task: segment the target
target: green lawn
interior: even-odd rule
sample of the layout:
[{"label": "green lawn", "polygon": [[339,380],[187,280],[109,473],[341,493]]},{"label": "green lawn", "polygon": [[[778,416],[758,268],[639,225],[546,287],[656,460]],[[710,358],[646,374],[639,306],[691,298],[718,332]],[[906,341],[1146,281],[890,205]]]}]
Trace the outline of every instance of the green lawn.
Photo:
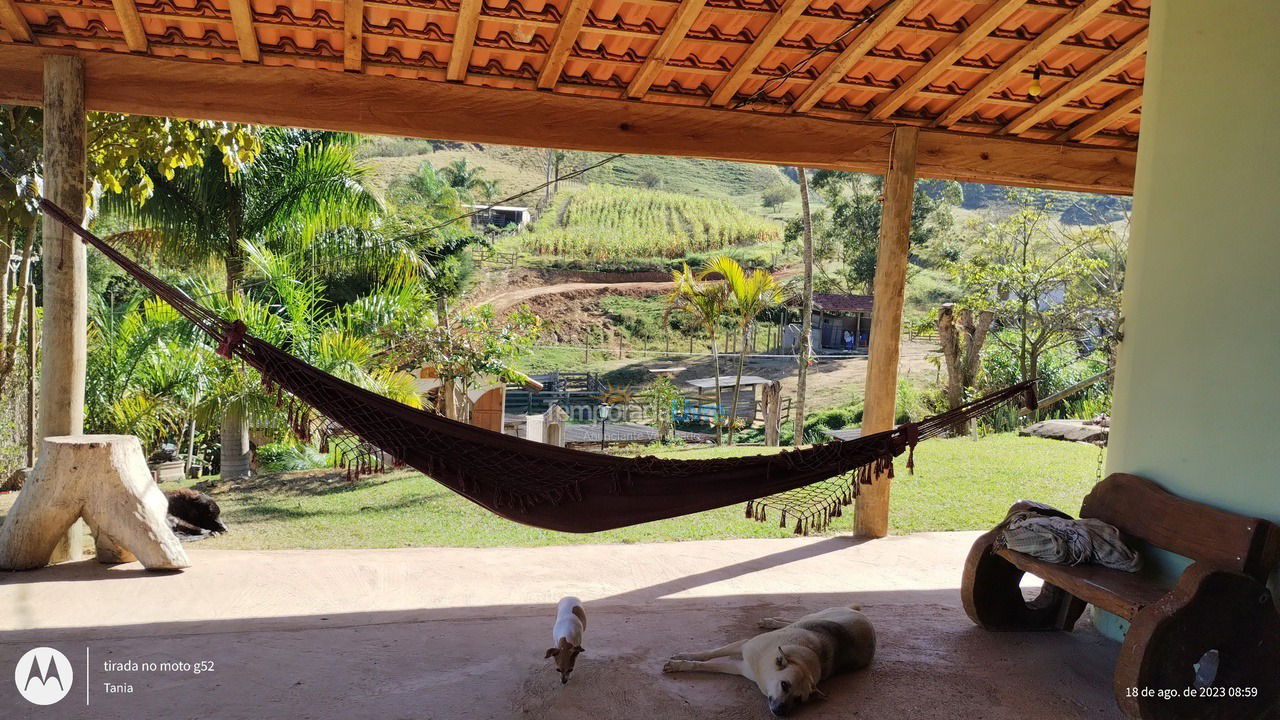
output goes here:
[{"label": "green lawn", "polygon": [[[400,471],[352,484],[315,474],[283,484],[279,482],[255,483],[239,490],[217,489],[214,493],[233,532],[201,543],[201,547],[227,549],[329,548],[370,548],[424,546],[519,546],[582,543],[620,543],[723,538],[789,537],[791,533],[772,524],[746,521],[737,506],[591,535],[575,535],[530,528],[496,517],[418,473]],[[930,440],[917,448],[915,476],[899,473],[892,492],[891,528],[894,534],[935,530],[978,529],[994,525],[1013,501],[1022,498],[1042,500],[1073,513],[1094,481],[1099,451],[1086,445],[1000,435],[975,442],[969,439]],[[674,458],[740,455],[762,452],[760,447],[715,449],[667,449],[660,453]],[[850,513],[828,532],[849,533]]]}]

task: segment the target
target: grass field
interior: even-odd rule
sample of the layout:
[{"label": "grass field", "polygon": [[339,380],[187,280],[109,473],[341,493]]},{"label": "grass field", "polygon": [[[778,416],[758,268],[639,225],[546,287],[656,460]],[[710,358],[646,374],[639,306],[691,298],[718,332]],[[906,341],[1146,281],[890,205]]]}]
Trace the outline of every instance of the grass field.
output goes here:
[{"label": "grass field", "polygon": [[[239,490],[214,489],[231,533],[200,543],[204,548],[249,549],[445,546],[521,546],[581,543],[622,543],[725,538],[788,537],[792,534],[773,523],[754,523],[743,518],[740,505],[602,533],[575,535],[530,528],[496,517],[418,473],[399,471],[349,485],[333,473],[314,473],[289,479],[259,480]],[[917,448],[915,476],[900,473],[892,488],[891,531],[895,533],[986,528],[1000,520],[1011,503],[1020,498],[1036,499],[1075,513],[1081,499],[1094,482],[1099,451],[1086,445],[1000,435],[975,442],[969,439],[932,440]],[[689,458],[761,453],[759,446],[717,449],[664,449],[660,455]],[[835,534],[850,532],[851,514],[847,514],[828,531]]]}]

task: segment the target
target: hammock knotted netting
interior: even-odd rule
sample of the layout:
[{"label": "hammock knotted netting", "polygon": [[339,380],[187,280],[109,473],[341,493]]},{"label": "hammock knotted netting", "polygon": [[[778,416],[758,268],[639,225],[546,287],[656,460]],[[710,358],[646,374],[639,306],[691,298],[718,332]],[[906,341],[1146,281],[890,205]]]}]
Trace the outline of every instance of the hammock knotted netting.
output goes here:
[{"label": "hammock knotted netting", "polygon": [[[217,341],[220,354],[238,357],[260,373],[266,386],[292,394],[302,405],[292,406],[293,422],[302,433],[316,426],[304,405],[322,414],[326,436],[337,437],[347,433],[385,453],[396,464],[407,464],[495,514],[528,525],[566,532],[595,532],[663,519],[745,502],[747,517],[762,521],[776,520],[800,533],[820,530],[854,500],[859,488],[881,474],[892,477],[894,457],[913,450],[916,442],[943,434],[962,422],[979,416],[1015,397],[1034,407],[1033,380],[1011,386],[950,411],[890,430],[846,441],[839,440],[771,454],[735,458],[674,460],[651,457],[619,457],[552,446],[482,429],[394,401],[329,374],[248,333],[242,321],[229,321],[206,309],[177,288],[167,284],[80,225],[58,206],[41,198],[42,209],[77,234]],[[369,471],[376,462],[361,460],[359,470]]]}]

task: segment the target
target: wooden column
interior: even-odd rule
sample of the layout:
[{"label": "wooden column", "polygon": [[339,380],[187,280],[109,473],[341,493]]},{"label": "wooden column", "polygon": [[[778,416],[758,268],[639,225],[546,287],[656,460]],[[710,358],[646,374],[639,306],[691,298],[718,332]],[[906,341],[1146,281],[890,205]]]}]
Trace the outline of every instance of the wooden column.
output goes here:
[{"label": "wooden column", "polygon": [[[39,408],[39,438],[81,434],[83,430],[86,354],[87,296],[86,252],[83,243],[61,224],[46,215],[42,222],[43,317],[41,339],[41,366]],[[77,56],[48,55],[44,61],[43,135],[45,196],[77,218],[84,217],[86,188],[86,126],[83,61]],[[65,554],[60,547],[53,561],[81,559],[84,539],[83,524],[76,523],[65,538]]]},{"label": "wooden column", "polygon": [[[876,271],[873,288],[874,305],[872,313],[862,428],[863,436],[891,429],[894,424],[901,327],[908,259],[917,151],[918,128],[899,126],[894,131],[889,167],[884,180],[882,215]],[[879,538],[888,534],[888,521],[890,478],[878,475],[871,486],[862,486],[856,500],[855,533],[862,537]]]}]

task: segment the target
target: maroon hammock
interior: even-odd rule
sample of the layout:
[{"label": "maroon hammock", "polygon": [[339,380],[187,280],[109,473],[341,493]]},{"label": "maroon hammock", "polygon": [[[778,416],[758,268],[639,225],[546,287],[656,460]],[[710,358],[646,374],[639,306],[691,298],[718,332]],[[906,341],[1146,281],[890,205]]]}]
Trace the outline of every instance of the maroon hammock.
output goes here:
[{"label": "maroon hammock", "polygon": [[80,225],[55,204],[41,198],[40,206],[219,342],[218,351],[226,357],[237,356],[260,372],[267,386],[278,386],[399,462],[406,463],[495,514],[517,522],[553,530],[584,533],[612,529],[747,502],[746,516],[765,521],[768,507],[779,511],[784,527],[795,521],[797,533],[821,529],[879,472],[892,473],[892,459],[925,439],[947,432],[959,422],[980,416],[1003,402],[1021,396],[1034,405],[1033,380],[1010,386],[956,409],[890,430],[847,441],[836,441],[765,455],[718,459],[673,460],[650,457],[616,457],[548,445],[482,429],[399,403],[337,378],[248,333],[242,321],[226,321],[143,268]]}]

